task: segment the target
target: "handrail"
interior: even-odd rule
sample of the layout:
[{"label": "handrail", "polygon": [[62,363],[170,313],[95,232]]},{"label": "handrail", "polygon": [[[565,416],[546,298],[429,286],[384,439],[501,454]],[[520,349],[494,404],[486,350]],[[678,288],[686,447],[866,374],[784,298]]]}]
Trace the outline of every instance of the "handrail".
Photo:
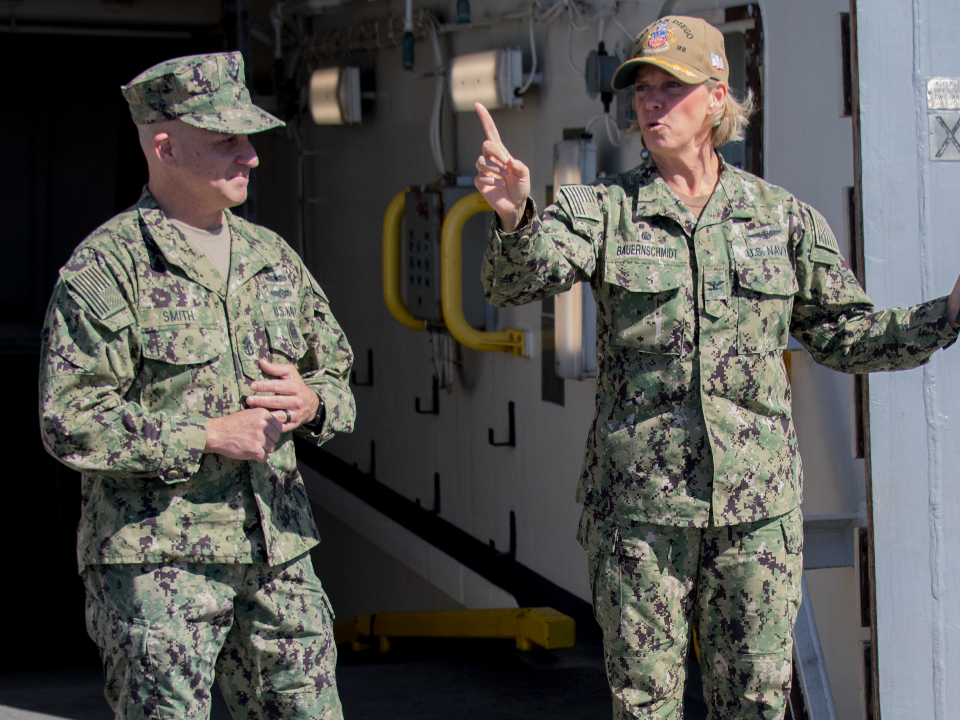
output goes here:
[{"label": "handrail", "polygon": [[412,330],[425,331],[427,326],[425,321],[412,316],[407,309],[401,294],[402,252],[401,240],[402,224],[405,207],[405,197],[407,189],[397,194],[391,201],[384,216],[382,246],[383,292],[385,303],[391,315],[402,325]]},{"label": "handrail", "polygon": [[480,351],[501,351],[524,357],[525,335],[522,331],[507,329],[496,332],[489,332],[478,330],[469,325],[463,313],[462,282],[462,231],[467,220],[477,213],[491,211],[490,206],[480,193],[473,193],[457,201],[446,214],[441,231],[441,290],[443,314],[446,325],[452,336],[464,346]]}]

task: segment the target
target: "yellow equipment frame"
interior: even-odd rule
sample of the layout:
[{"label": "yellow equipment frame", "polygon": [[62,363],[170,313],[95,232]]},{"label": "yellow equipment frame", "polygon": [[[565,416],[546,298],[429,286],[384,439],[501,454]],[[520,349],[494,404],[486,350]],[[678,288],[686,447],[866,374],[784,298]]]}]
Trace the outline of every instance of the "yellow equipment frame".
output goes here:
[{"label": "yellow equipment frame", "polygon": [[391,315],[402,325],[412,330],[423,331],[427,330],[427,323],[410,314],[403,300],[401,291],[402,253],[401,239],[402,225],[405,207],[405,195],[408,190],[405,189],[396,195],[389,204],[384,217],[382,243],[382,281],[384,300]]},{"label": "yellow equipment frame", "polygon": [[444,320],[449,331],[462,345],[479,351],[502,351],[521,357],[525,356],[525,332],[511,329],[494,332],[481,331],[470,326],[463,313],[462,282],[462,231],[467,220],[475,214],[493,210],[480,193],[473,193],[457,201],[445,216],[441,232],[441,291]]},{"label": "yellow equipment frame", "polygon": [[354,651],[368,649],[375,637],[381,652],[389,651],[391,638],[515,639],[517,649],[528,650],[535,644],[546,649],[572,648],[575,643],[575,620],[549,607],[530,608],[399,613],[386,613],[359,616],[336,625],[334,631],[336,645],[349,642]]}]

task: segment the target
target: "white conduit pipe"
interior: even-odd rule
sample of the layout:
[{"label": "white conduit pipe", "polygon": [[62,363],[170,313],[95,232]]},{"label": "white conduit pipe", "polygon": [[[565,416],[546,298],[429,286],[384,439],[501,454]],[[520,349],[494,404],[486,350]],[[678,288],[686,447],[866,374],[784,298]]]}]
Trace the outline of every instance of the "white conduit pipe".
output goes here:
[{"label": "white conduit pipe", "polygon": [[612,15],[612,19],[628,39],[631,43],[635,40],[635,36],[630,33],[620,21],[616,15]]},{"label": "white conduit pipe", "polygon": [[434,102],[429,128],[431,152],[439,174],[445,174],[446,170],[440,130],[443,99],[445,91],[445,70],[437,33],[436,25],[432,20],[427,23],[429,37],[434,54],[436,82]]},{"label": "white conduit pipe", "polygon": [[531,12],[529,23],[529,30],[532,58],[532,62],[529,77],[522,87],[516,92],[522,96],[529,88],[533,82],[537,70],[538,62],[534,31],[534,18]]},{"label": "white conduit pipe", "polygon": [[609,113],[605,113],[604,117],[608,138],[611,144],[616,147],[621,147],[621,135],[619,130],[616,126],[616,124],[612,119]]}]

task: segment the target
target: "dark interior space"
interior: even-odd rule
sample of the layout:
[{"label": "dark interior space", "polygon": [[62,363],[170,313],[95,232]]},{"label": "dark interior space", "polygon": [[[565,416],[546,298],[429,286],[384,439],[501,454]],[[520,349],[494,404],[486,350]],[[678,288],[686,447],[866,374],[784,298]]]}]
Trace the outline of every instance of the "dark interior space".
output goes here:
[{"label": "dark interior space", "polygon": [[38,433],[37,396],[40,327],[58,270],[86,234],[136,200],[146,180],[146,165],[138,148],[137,134],[119,87],[150,65],[173,56],[221,49],[222,37],[208,34],[189,40],[107,37],[83,37],[5,34],[0,45],[1,66],[16,69],[7,78],[8,111],[0,115],[0,155],[4,160],[4,172],[0,174],[0,221],[4,262],[0,264],[0,362],[4,377],[12,378],[13,407],[24,411],[23,422],[9,422],[8,446],[19,450],[6,497],[7,517],[0,527],[0,540],[6,548],[23,548],[29,560],[19,584],[29,591],[7,601],[19,621],[9,623],[4,639],[18,651],[0,659],[0,671],[48,670],[98,665],[97,651],[86,635],[83,613],[83,591],[76,564],[76,531],[80,509],[80,476],[47,456]]}]

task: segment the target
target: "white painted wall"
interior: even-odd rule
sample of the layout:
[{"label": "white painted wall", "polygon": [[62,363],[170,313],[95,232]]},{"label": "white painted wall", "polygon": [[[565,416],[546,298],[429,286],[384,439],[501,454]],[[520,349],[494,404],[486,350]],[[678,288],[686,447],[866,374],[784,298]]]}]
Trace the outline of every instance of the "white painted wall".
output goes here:
[{"label": "white painted wall", "polygon": [[[431,367],[427,336],[402,328],[388,314],[381,298],[379,261],[382,214],[392,196],[407,186],[435,179],[426,133],[434,81],[417,77],[433,68],[428,44],[417,43],[417,70],[403,73],[398,50],[383,50],[375,56],[378,90],[376,117],[360,127],[306,128],[307,147],[317,153],[309,184],[317,215],[309,222],[307,255],[358,355],[358,376],[365,377],[365,349],[374,347],[376,386],[356,389],[359,413],[356,433],[330,442],[329,450],[366,470],[371,439],[377,442],[377,478],[408,497],[431,502],[433,473],[441,473],[443,517],[483,540],[493,538],[499,547],[507,547],[509,510],[517,513],[519,561],[587,600],[586,557],[573,538],[580,510],[573,500],[585,439],[593,411],[594,383],[567,381],[565,408],[540,401],[540,358],[522,359],[461,349],[463,366],[453,395],[441,395],[439,417],[413,414],[414,396],[429,402]],[[848,9],[843,0],[763,1],[766,42],[766,176],[824,212],[844,246],[843,188],[853,183],[851,121],[840,117],[840,12]],[[819,368],[803,354],[794,360],[794,412],[807,479],[803,510],[808,514],[855,513],[863,502],[863,462],[853,459],[853,378]],[[582,126],[601,111],[600,101],[590,101],[567,59],[567,22],[535,29],[544,85],[528,93],[524,110],[494,113],[504,141],[533,170],[533,196],[541,205],[552,176],[552,149],[565,127]],[[814,572],[810,586],[840,717],[862,718],[860,642],[866,636],[859,626],[856,573],[848,569]],[[470,175],[484,134],[474,114],[452,117],[444,115],[444,146],[452,170]],[[526,24],[519,23],[443,38],[446,56],[503,46],[521,47],[530,66]],[[640,144],[633,139],[618,153],[597,133],[601,171],[623,170],[638,163]],[[350,4],[344,15],[327,18],[330,26],[402,13],[402,2]],[[518,448],[508,449],[487,446],[487,427],[506,433],[507,401],[516,402]],[[635,33],[658,16],[661,2],[626,3],[620,18]],[[501,310],[500,324],[536,332],[540,325],[540,306]],[[515,0],[473,1],[474,19],[526,7]],[[596,30],[573,34],[573,59],[579,67],[597,41]],[[717,4],[679,1],[675,12],[711,9]],[[414,3],[450,17],[455,3]],[[604,39],[612,47],[622,33],[609,22]]]},{"label": "white painted wall", "polygon": [[301,465],[300,469],[311,501],[315,503],[421,577],[465,608],[481,609],[517,608],[517,602],[513,596],[455,560],[344,489],[310,468]]},{"label": "white painted wall", "polygon": [[[960,486],[957,482],[960,428],[954,409],[960,405],[960,386],[956,381],[960,356],[953,350],[937,353],[928,366],[908,372],[873,375],[870,380],[874,518],[881,711],[885,719],[954,718],[960,705],[960,534]],[[899,307],[948,293],[960,269],[960,248],[955,240],[960,214],[955,197],[960,186],[960,164],[929,162],[925,81],[930,76],[960,76],[960,55],[955,51],[960,12],[956,4],[934,0],[918,0],[912,3],[858,3],[862,113],[862,144],[867,284],[876,302]]]}]

